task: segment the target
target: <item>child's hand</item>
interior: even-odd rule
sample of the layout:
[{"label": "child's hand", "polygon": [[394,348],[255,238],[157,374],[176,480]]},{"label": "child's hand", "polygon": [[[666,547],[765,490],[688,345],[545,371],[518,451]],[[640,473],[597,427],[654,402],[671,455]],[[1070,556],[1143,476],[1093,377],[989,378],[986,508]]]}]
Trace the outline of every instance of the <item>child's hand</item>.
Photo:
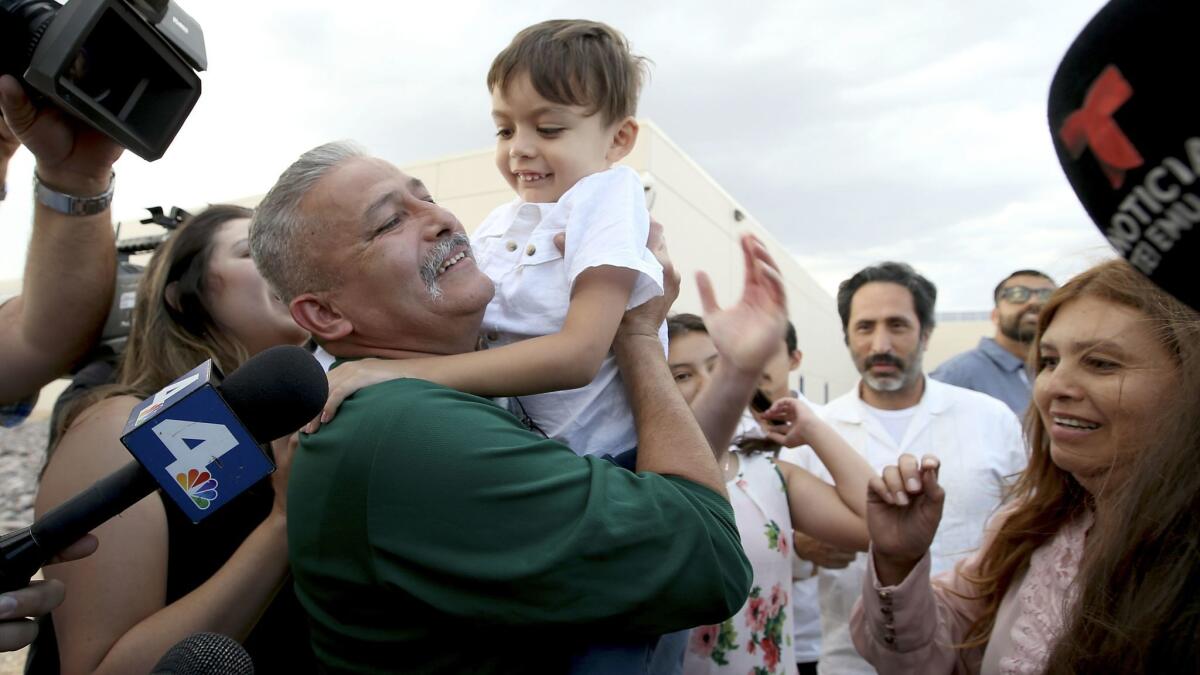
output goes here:
[{"label": "child's hand", "polygon": [[767,439],[782,446],[791,448],[808,444],[807,439],[814,424],[819,423],[817,416],[805,403],[795,398],[782,398],[775,401],[770,408],[760,415]]},{"label": "child's hand", "polygon": [[343,364],[328,373],[329,393],[327,401],[319,417],[307,424],[302,431],[306,433],[315,433],[321,425],[330,422],[343,401],[360,389],[384,382],[409,376],[402,367],[402,361],[369,358]]}]

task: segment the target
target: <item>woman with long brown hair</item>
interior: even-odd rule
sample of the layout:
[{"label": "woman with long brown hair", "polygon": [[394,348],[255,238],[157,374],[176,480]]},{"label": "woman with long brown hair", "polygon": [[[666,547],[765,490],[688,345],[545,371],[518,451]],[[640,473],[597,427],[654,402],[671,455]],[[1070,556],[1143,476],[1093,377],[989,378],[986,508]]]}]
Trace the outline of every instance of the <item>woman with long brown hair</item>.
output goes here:
[{"label": "woman with long brown hair", "polygon": [[[882,673],[1042,673],[1065,630],[1073,629],[1065,645],[1105,643],[1105,639],[1077,641],[1081,628],[1094,628],[1099,607],[1108,619],[1170,618],[1154,607],[1165,589],[1134,598],[1131,594],[1146,589],[1132,563],[1159,543],[1141,538],[1190,516],[1175,511],[1195,503],[1194,484],[1175,490],[1159,486],[1161,495],[1151,496],[1146,487],[1165,468],[1195,460],[1195,396],[1200,386],[1200,316],[1153,285],[1122,260],[1095,265],[1057,290],[1042,311],[1032,361],[1036,376],[1033,404],[1025,419],[1031,454],[1028,468],[1015,480],[977,555],[930,583],[927,550],[939,523],[944,494],[937,482],[937,458],[904,456],[872,480],[867,513],[872,553],[862,599],[851,622],[857,649]],[[1124,601],[1108,603],[1105,588],[1115,572],[1122,572],[1133,585],[1115,591]],[[1127,512],[1135,496],[1139,508],[1163,497],[1150,521]],[[1111,634],[1156,629],[1152,626],[1107,626]],[[1185,590],[1191,579],[1176,573],[1174,589]],[[1055,660],[1063,664],[1080,655],[1075,647]],[[1079,615],[1077,607],[1092,607],[1081,619],[1064,619]],[[946,448],[942,452],[970,452],[970,448]],[[1194,529],[1184,537],[1197,545]],[[1075,584],[1082,571],[1088,585]]]},{"label": "woman with long brown hair", "polygon": [[1110,499],[1098,502],[1097,524],[1089,535],[1088,552],[1077,581],[1078,601],[1068,616],[1063,636],[1051,653],[1046,675],[1107,672],[1151,675],[1200,672],[1200,408],[1200,333],[1195,326],[1196,315],[1175,305],[1165,309],[1179,314],[1178,323],[1192,322],[1189,330],[1180,331],[1179,339],[1189,343],[1179,350],[1180,378],[1167,389],[1157,440],[1138,455],[1124,487]]},{"label": "woman with long brown hair", "polygon": [[[195,526],[160,494],[151,495],[95,530],[100,549],[87,559],[46,569],[47,575],[63,580],[71,594],[53,614],[52,625],[43,625],[31,656],[29,672],[112,673],[147,672],[172,645],[191,634],[204,631],[219,632],[243,641],[260,669],[267,672],[302,672],[314,670],[303,613],[288,587],[286,519],[287,449],[276,444],[278,467],[272,478],[246,491],[219,512]],[[227,374],[252,355],[274,345],[303,343],[308,336],[292,320],[286,307],[275,299],[250,258],[247,240],[250,210],[234,206],[213,206],[186,222],[155,254],[139,284],[131,332],[115,386],[97,391],[79,403],[43,475],[36,504],[37,513],[43,513],[130,461],[118,438],[133,406],[207,358]]]}]

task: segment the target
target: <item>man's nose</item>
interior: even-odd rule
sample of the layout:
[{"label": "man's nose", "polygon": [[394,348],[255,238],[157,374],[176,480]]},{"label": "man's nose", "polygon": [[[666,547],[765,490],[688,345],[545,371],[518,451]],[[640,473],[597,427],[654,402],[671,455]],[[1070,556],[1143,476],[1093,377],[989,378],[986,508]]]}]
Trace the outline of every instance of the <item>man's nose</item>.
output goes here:
[{"label": "man's nose", "polygon": [[422,228],[422,233],[425,238],[432,240],[451,236],[457,231],[458,221],[447,209],[435,204],[430,204],[430,212],[428,213]]},{"label": "man's nose", "polygon": [[887,331],[883,329],[876,329],[871,337],[871,354],[883,354],[891,352],[891,341]]}]

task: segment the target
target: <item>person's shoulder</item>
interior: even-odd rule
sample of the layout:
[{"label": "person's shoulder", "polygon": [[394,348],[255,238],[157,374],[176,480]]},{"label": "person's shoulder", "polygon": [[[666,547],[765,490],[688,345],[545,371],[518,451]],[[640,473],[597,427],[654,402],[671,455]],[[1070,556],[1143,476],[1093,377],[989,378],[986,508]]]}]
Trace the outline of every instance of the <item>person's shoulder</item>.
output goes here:
[{"label": "person's shoulder", "polygon": [[90,437],[94,434],[105,434],[111,432],[113,438],[120,437],[130,414],[140,401],[137,397],[130,395],[121,395],[104,398],[90,405],[78,414],[64,434],[64,438],[71,434]]},{"label": "person's shoulder", "polygon": [[413,378],[401,378],[365,387],[354,394],[346,403],[353,402],[346,411],[373,419],[384,408],[390,417],[410,422],[426,419],[433,412],[442,417],[455,407],[468,408],[481,407],[486,410],[499,409],[493,401],[425,380]]},{"label": "person's shoulder", "polygon": [[947,383],[954,384],[971,379],[980,367],[988,365],[990,361],[986,355],[976,346],[968,350],[956,354],[937,366],[930,374],[933,378]]},{"label": "person's shoulder", "polygon": [[578,181],[577,186],[583,186],[595,188],[626,188],[635,187],[639,190],[643,190],[641,179],[638,173],[630,167],[622,165],[617,165],[605,170],[594,173],[584,177]]},{"label": "person's shoulder", "polygon": [[57,442],[43,477],[49,478],[66,470],[72,477],[66,480],[72,484],[94,480],[128,463],[133,458],[120,440],[130,413],[141,400],[133,396],[116,396],[103,399],[89,406],[76,417]]},{"label": "person's shoulder", "polygon": [[587,202],[597,199],[604,199],[605,203],[616,194],[644,194],[644,189],[639,176],[635,170],[625,166],[616,166],[605,170],[590,174],[578,180],[560,199],[560,203],[570,204],[575,203]]},{"label": "person's shoulder", "polygon": [[845,393],[829,401],[821,407],[818,413],[822,418],[827,420],[831,418],[838,419],[848,415],[856,416],[861,409],[861,400],[858,395],[857,385]]},{"label": "person's shoulder", "polygon": [[344,401],[333,419],[315,434],[302,438],[302,446],[315,456],[334,457],[343,453],[358,456],[372,455],[377,466],[450,466],[477,454],[485,447],[496,444],[496,439],[525,431],[516,418],[492,401],[423,380],[408,378],[389,381],[363,388]]},{"label": "person's shoulder", "polygon": [[956,408],[961,409],[962,413],[1005,423],[1010,421],[1017,423],[1016,416],[1004,402],[990,395],[943,381],[931,380],[937,384],[931,385],[940,388],[940,394],[948,399]]}]

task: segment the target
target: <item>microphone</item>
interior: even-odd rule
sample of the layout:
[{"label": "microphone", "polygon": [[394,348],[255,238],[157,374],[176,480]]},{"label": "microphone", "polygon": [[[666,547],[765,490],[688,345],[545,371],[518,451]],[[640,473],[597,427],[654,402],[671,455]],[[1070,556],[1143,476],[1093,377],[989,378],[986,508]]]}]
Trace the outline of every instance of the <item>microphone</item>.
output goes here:
[{"label": "microphone", "polygon": [[1102,234],[1120,255],[1164,290],[1200,311],[1200,285],[1194,281],[1194,263],[1200,251],[1200,117],[1189,93],[1200,62],[1194,46],[1195,29],[1200,23],[1200,4],[1193,0],[1113,0],[1102,8],[1071,45],[1056,72],[1049,91],[1048,120],[1057,156],[1075,193]]},{"label": "microphone", "polygon": [[253,675],[255,671],[251,658],[244,648],[234,639],[218,633],[206,632],[191,635],[173,646],[152,669],[150,675]]},{"label": "microphone", "polygon": [[31,526],[0,536],[0,592],[26,587],[31,576],[57,552],[160,487],[197,522],[275,469],[259,445],[296,431],[319,413],[328,395],[328,382],[323,370],[309,352],[297,346],[278,346],[257,354],[215,387],[211,362],[205,362],[134,409],[122,440],[137,458],[39,518]]}]

